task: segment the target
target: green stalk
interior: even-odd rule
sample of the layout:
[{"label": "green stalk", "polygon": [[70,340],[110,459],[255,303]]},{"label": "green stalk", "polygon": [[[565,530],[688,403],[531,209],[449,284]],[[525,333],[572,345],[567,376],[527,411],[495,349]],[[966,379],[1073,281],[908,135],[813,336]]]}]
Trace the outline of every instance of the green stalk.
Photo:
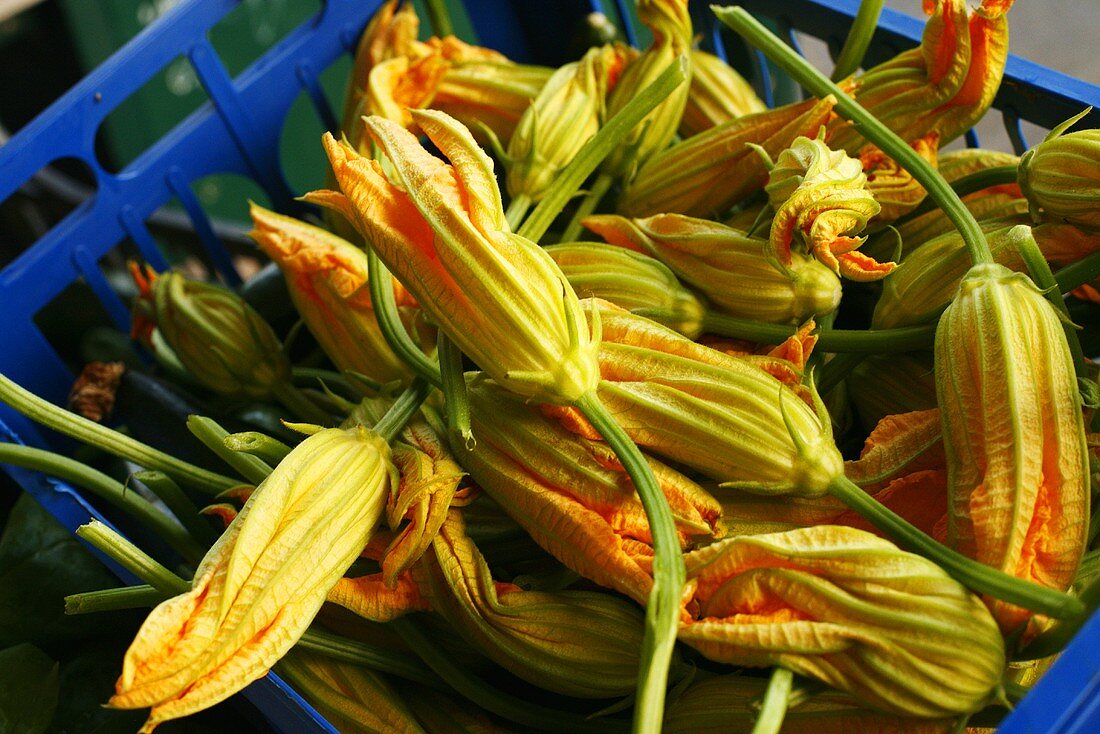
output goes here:
[{"label": "green stalk", "polygon": [[530,197],[525,194],[517,194],[511,201],[505,213],[505,217],[511,230],[514,231],[518,230],[523,220],[533,203]]},{"label": "green stalk", "polygon": [[835,66],[831,77],[832,81],[837,82],[847,78],[857,70],[861,64],[874,34],[883,5],[885,0],[862,0]]},{"label": "green stalk", "polygon": [[572,712],[547,708],[510,695],[475,676],[458,664],[432,640],[412,618],[405,616],[387,623],[427,665],[455,691],[490,712],[521,725],[529,730],[556,732],[563,734],[620,734],[627,730],[620,722],[608,719],[594,719]]},{"label": "green stalk", "polygon": [[381,436],[388,442],[392,442],[400,433],[411,418],[418,410],[430,392],[430,386],[423,380],[418,378],[402,393],[381,419],[374,427],[373,431]]},{"label": "green stalk", "polygon": [[[822,351],[834,353],[847,352],[873,353],[914,351],[931,348],[934,342],[935,324],[888,329],[846,330],[831,329],[818,332],[817,348]],[[763,343],[778,344],[797,332],[796,326],[765,323],[708,311],[702,321],[704,332]],[[645,316],[661,318],[662,313],[654,309],[635,309],[634,313]]]},{"label": "green stalk", "polygon": [[1012,659],[1019,660],[1029,660],[1040,659],[1060,652],[1073,638],[1081,628],[1100,607],[1100,577],[1096,577],[1082,589],[1078,597],[1085,611],[1076,617],[1062,620],[1034,640]]},{"label": "green stalk", "polygon": [[582,220],[594,211],[614,182],[614,177],[609,174],[601,172],[591,186],[580,203],[562,235],[561,242],[565,243],[576,241],[582,230]]},{"label": "green stalk", "polygon": [[425,0],[425,8],[429,17],[429,21],[434,35],[440,37],[450,36],[454,34],[453,24],[445,0]]},{"label": "green stalk", "polygon": [[431,670],[406,652],[392,651],[311,627],[307,630],[296,644],[296,647],[340,661],[362,666],[436,688],[442,687],[440,680]]},{"label": "green stalk", "polygon": [[1083,613],[1085,605],[1075,597],[1010,575],[977,562],[937,542],[913,526],[909,522],[876,501],[842,474],[833,480],[829,488],[830,494],[858,513],[900,545],[927,558],[940,566],[955,579],[973,590],[1057,619],[1074,619]]},{"label": "green stalk", "polygon": [[438,335],[437,348],[441,371],[443,392],[445,397],[445,409],[448,430],[459,434],[468,447],[473,439],[469,405],[461,352],[451,339],[446,337],[441,330]]},{"label": "green stalk", "polygon": [[215,495],[238,484],[234,479],[202,469],[106,427],[75,414],[38,397],[4,376],[0,374],[0,401],[39,424],[86,444],[149,469],[160,470],[186,485],[210,494]]},{"label": "green stalk", "polygon": [[10,464],[41,472],[78,486],[104,499],[153,531],[186,559],[194,560],[202,557],[204,550],[182,527],[134,491],[127,492],[122,484],[109,476],[77,461],[45,450],[16,444],[0,443],[0,464]]},{"label": "green stalk", "polygon": [[637,734],[660,732],[663,715],[669,667],[678,629],[681,595],[686,579],[686,573],[674,520],[666,498],[645,457],[593,392],[581,397],[574,405],[604,439],[616,455],[634,484],[644,508],[650,527],[654,552],[653,565],[654,582],[646,607],[646,627],[642,647],[634,713],[633,731]]},{"label": "green stalk", "polygon": [[114,560],[147,584],[167,596],[174,596],[190,590],[191,584],[174,574],[143,551],[102,522],[93,519],[91,522],[78,528],[75,534]]},{"label": "green stalk", "polygon": [[219,535],[201,515],[200,511],[176,482],[163,472],[155,471],[142,471],[134,473],[132,478],[147,487],[164,503],[194,539],[207,548],[214,543]]},{"label": "green stalk", "polygon": [[208,448],[234,469],[251,484],[258,485],[265,480],[272,471],[272,467],[253,455],[238,452],[231,449],[226,445],[225,440],[230,434],[216,422],[204,416],[192,415],[187,418],[187,429]]},{"label": "green stalk", "polygon": [[687,59],[682,57],[673,62],[650,84],[601,127],[597,133],[587,141],[570,163],[562,170],[541,201],[516,233],[530,240],[538,242],[564,207],[588,177],[613,150],[617,148],[623,138],[677,87],[687,79]]},{"label": "green stalk", "polygon": [[67,616],[154,606],[166,598],[165,593],[149,585],[137,585],[135,586],[93,591],[69,595],[64,598],[65,607],[64,611]]},{"label": "green stalk", "polygon": [[857,366],[869,355],[865,353],[849,352],[837,354],[825,363],[818,372],[819,376],[816,380],[816,388],[821,395],[825,395],[842,382],[851,372]]},{"label": "green stalk", "polygon": [[225,447],[233,451],[254,456],[264,463],[273,467],[277,465],[289,454],[292,449],[281,441],[257,431],[248,431],[228,435],[224,438],[223,443]]},{"label": "green stalk", "polygon": [[812,94],[820,98],[833,95],[837,98],[836,112],[859,127],[859,132],[907,171],[925,188],[931,200],[939,206],[958,229],[975,264],[990,263],[994,261],[984,234],[978,222],[940,174],[902,139],[812,66],[741,7],[710,7],[722,22],[743,37],[750,44],[760,50]]},{"label": "green stalk", "polygon": [[[993,186],[1015,183],[1017,179],[1017,166],[996,166],[974,172],[963,177],[951,184],[951,188],[958,196],[962,197]],[[919,206],[899,219],[897,224],[903,223],[935,209],[937,205],[933,200],[925,199]]]},{"label": "green stalk", "polygon": [[1071,264],[1061,268],[1055,276],[1060,292],[1067,293],[1085,284],[1090,283],[1100,275],[1100,251],[1090,254]]},{"label": "green stalk", "polygon": [[393,351],[415,374],[438,388],[441,384],[439,369],[422,351],[411,338],[400,319],[392,286],[392,276],[378,257],[375,251],[368,247],[369,285],[372,303],[383,336]]},{"label": "green stalk", "polygon": [[788,700],[792,685],[793,675],[791,671],[781,667],[776,667],[773,671],[761,705],[759,714],[752,730],[752,734],[779,734],[788,706]]},{"label": "green stalk", "polygon": [[332,426],[333,418],[309,398],[307,394],[299,388],[289,383],[276,384],[272,391],[277,400],[293,413],[297,419],[325,427]]}]

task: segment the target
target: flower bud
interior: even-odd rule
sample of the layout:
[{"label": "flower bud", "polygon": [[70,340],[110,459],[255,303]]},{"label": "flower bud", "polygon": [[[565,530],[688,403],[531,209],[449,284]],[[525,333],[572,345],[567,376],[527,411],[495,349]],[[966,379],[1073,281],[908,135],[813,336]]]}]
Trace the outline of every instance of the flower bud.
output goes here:
[{"label": "flower bud", "polygon": [[849,157],[842,151],[833,151],[822,140],[799,137],[779,155],[770,173],[765,191],[775,212],[770,230],[770,242],[775,256],[782,265],[789,266],[792,261],[791,249],[797,233],[801,247],[834,272],[856,281],[876,280],[885,277],[894,267],[893,263],[881,264],[855,250],[864,242],[862,238],[852,236],[862,231],[870,219],[879,213],[880,208],[869,190],[860,160]]},{"label": "flower bud", "polygon": [[1091,129],[1065,134],[1058,128],[1037,146],[1024,154],[1020,161],[1018,172],[1019,185],[1027,198],[1036,222],[1040,212],[1051,218],[1064,221],[1091,232],[1100,232],[1100,130]]},{"label": "flower bud", "polygon": [[688,98],[678,132],[682,138],[687,138],[703,131],[743,116],[764,111],[766,106],[749,83],[728,64],[719,57],[701,50],[692,48],[690,54],[692,72]]},{"label": "flower bud", "polygon": [[655,155],[645,163],[624,189],[618,203],[618,213],[631,217],[644,217],[664,213],[674,213],[700,217],[721,216],[730,208],[764,187],[768,179],[768,171],[763,160],[747,143],[757,144],[771,156],[776,156],[800,135],[813,136],[830,119],[835,99],[831,96],[822,101],[810,100],[738,118],[700,133]]},{"label": "flower bud", "polygon": [[260,677],[295,644],[319,610],[328,591],[361,552],[382,513],[393,470],[385,440],[363,428],[321,430],[301,442],[252,493],[244,507],[197,567],[191,590],[162,603],[150,613],[127,652],[110,706],[123,709],[153,707],[142,732],[151,731],[158,723],[198,711],[221,701]]},{"label": "flower bud", "polygon": [[[935,317],[950,301],[973,260],[957,231],[933,239],[905,258],[884,285],[872,319],[873,328],[892,328],[925,322]],[[1013,270],[1021,271],[1026,269],[1018,249],[1024,237],[1033,236],[1046,259],[1064,264],[1073,262],[1100,248],[1100,236],[1087,234],[1067,224],[1042,224],[1030,230],[1024,225],[1006,226],[1001,222],[990,222],[983,225],[995,261]]]},{"label": "flower bud", "polygon": [[702,333],[706,306],[696,295],[682,285],[670,269],[654,258],[628,249],[597,243],[582,242],[549,246],[544,249],[555,261],[576,292],[586,297],[595,296],[628,310],[641,310],[649,317],[693,339]]},{"label": "flower bud", "polygon": [[840,280],[815,258],[793,252],[786,272],[769,262],[765,254],[768,242],[715,222],[672,214],[633,220],[614,215],[587,216],[582,224],[613,244],[654,257],[672,270],[677,276],[703,293],[711,303],[730,315],[772,323],[797,324],[813,316],[831,313],[839,305],[841,294]]},{"label": "flower bud", "polygon": [[[814,497],[825,494],[831,481],[843,473],[843,461],[832,440],[829,420],[822,407],[812,408],[792,388],[752,362],[727,355],[695,343],[647,319],[606,305],[598,313],[605,332],[599,351],[601,376],[598,395],[636,444],[693,469],[729,487],[753,492]],[[571,409],[551,410],[574,430],[594,439],[596,432]]]},{"label": "flower bud", "polygon": [[521,118],[555,70],[546,67],[520,64],[505,60],[485,60],[463,61],[454,63],[441,80],[432,99],[431,107],[456,119],[469,128],[475,138],[481,141],[487,140],[481,126],[485,126],[502,142],[509,141]]},{"label": "flower bud", "polygon": [[132,264],[131,271],[140,289],[133,316],[133,336],[153,348],[152,336],[154,328],[191,376],[203,386],[218,394],[248,399],[262,399],[270,397],[275,389],[290,380],[290,363],[277,336],[264,319],[236,293],[221,287],[188,279],[179,273],[169,272],[158,276],[149,269],[143,274]]},{"label": "flower bud", "polygon": [[[596,583],[624,594],[645,605],[652,583],[652,537],[641,501],[613,452],[602,442],[583,439],[486,381],[474,380],[469,387],[472,426],[477,442],[469,448],[461,437],[449,436],[452,450],[477,484],[541,546],[563,564]],[[651,458],[648,462],[670,506],[683,548],[691,547],[698,539],[712,539],[720,510],[715,500],[693,481]]]},{"label": "flower bud", "polygon": [[[249,209],[255,226],[250,235],[260,247],[283,271],[291,298],[297,310],[324,351],[340,370],[349,370],[383,383],[407,379],[408,369],[392,351],[382,334],[370,297],[368,281],[368,258],[362,250],[343,239],[302,221],[275,213],[253,204]],[[418,311],[413,300],[398,287],[406,303],[403,314],[412,326]]]},{"label": "flower bud", "polygon": [[425,110],[412,113],[419,125],[451,163],[432,156],[411,133],[383,118],[367,118],[368,129],[393,164],[398,183],[388,181],[377,161],[365,159],[327,134],[324,140],[336,177],[345,195],[315,194],[313,199],[345,209],[382,260],[447,336],[494,380],[519,394],[541,401],[567,404],[592,390],[598,378],[594,338],[589,335],[577,297],[552,259],[535,244],[509,231],[491,161],[460,123],[443,113]]},{"label": "flower bud", "polygon": [[466,534],[459,512],[451,511],[419,576],[435,610],[474,647],[517,676],[550,691],[581,698],[607,698],[626,695],[634,690],[638,676],[645,617],[640,608],[618,596],[592,591],[527,591],[513,584],[494,581],[485,558]]},{"label": "flower bud", "polygon": [[[766,679],[740,674],[725,674],[699,680],[690,684],[669,706],[662,731],[666,734],[751,734],[759,714],[759,702],[764,696],[767,684]],[[834,691],[825,690],[814,694],[809,700],[790,707],[783,718],[782,734],[950,734],[955,728],[953,719],[919,719],[902,717],[858,706],[850,696]]]},{"label": "flower bud", "polygon": [[976,711],[995,697],[1006,660],[1000,632],[980,600],[931,561],[901,550],[886,540],[853,528],[823,525],[767,535],[734,537],[685,555],[689,584],[694,584],[694,596],[686,603],[679,639],[716,662],[745,666],[779,665],[855,696],[861,703],[896,715],[943,718]]},{"label": "flower bud", "polygon": [[[1085,546],[1089,521],[1090,475],[1076,375],[1060,321],[1054,308],[1027,277],[996,264],[975,265],[962,280],[955,298],[941,318],[937,332],[935,373],[947,459],[949,490],[949,543],[964,554],[998,570],[1061,591],[1071,584]],[[1006,633],[1019,629],[1030,617],[1029,611],[990,599],[991,610]]]},{"label": "flower bud", "polygon": [[277,672],[334,726],[343,734],[372,734],[376,732],[386,732],[396,734],[423,734],[423,730],[415,717],[394,690],[381,675],[367,668],[302,650],[293,650],[281,660]]}]

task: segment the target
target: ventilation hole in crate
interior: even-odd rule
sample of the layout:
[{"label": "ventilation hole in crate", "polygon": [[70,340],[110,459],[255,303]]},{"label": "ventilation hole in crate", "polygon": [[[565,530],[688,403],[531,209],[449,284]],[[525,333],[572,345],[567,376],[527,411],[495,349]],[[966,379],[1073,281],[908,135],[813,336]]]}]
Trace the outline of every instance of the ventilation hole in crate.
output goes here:
[{"label": "ventilation hole in crate", "polygon": [[[327,129],[308,92],[302,90],[291,106],[283,125],[280,138],[280,159],[287,182],[296,194],[327,187],[328,164],[321,142],[322,135]],[[347,76],[350,72],[350,60],[342,59],[319,75],[320,85],[335,114],[339,115],[342,107]]]},{"label": "ventilation hole in crate", "polygon": [[[218,174],[199,179],[191,183],[190,188],[199,204],[206,213],[219,245],[227,252],[233,267],[244,281],[248,281],[266,261],[247,234],[251,227],[251,221],[248,214],[248,202],[252,201],[269,209],[272,205],[270,197],[253,179],[233,174]],[[192,242],[202,244],[198,237],[193,237]],[[212,261],[208,254],[207,261]]]},{"label": "ventilation hole in crate", "polygon": [[116,326],[93,289],[84,278],[78,278],[35,315],[33,322],[73,374],[79,374],[84,365],[92,361],[121,361],[136,365],[141,361],[127,335]]},{"label": "ventilation hole in crate", "polygon": [[110,112],[97,132],[97,155],[104,168],[113,173],[119,172],[176,126],[208,99],[190,62],[180,55]]},{"label": "ventilation hole in crate", "polygon": [[208,37],[231,76],[235,77],[291,31],[319,12],[321,7],[320,0],[243,0],[208,32]]},{"label": "ventilation hole in crate", "polygon": [[80,206],[90,206],[97,192],[95,176],[88,163],[76,158],[59,158],[31,176],[16,193],[0,204],[0,267],[4,266],[29,247]]}]

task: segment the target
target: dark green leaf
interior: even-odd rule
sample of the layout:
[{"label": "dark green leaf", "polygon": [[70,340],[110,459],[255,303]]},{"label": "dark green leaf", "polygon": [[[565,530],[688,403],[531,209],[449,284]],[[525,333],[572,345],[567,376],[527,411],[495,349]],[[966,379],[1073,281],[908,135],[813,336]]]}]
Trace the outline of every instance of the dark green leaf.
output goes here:
[{"label": "dark green leaf", "polygon": [[0,650],[0,734],[39,734],[45,731],[51,720],[58,701],[58,668],[56,663],[37,648],[29,644],[22,644]]}]

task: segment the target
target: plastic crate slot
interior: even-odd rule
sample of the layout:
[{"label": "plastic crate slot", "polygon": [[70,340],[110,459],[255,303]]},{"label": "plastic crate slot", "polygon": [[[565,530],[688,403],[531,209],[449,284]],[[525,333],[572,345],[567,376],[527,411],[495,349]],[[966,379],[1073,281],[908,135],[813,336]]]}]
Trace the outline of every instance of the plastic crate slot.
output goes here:
[{"label": "plastic crate slot", "polygon": [[340,127],[335,115],[323,88],[318,79],[316,73],[308,62],[303,62],[296,67],[296,75],[314,108],[326,131],[335,133]]},{"label": "plastic crate slot", "polygon": [[226,285],[234,288],[241,283],[241,278],[225,245],[219,241],[214,232],[212,224],[179,168],[174,166],[166,174],[168,185],[182,206],[192,224],[201,246],[201,253]]},{"label": "plastic crate slot", "polygon": [[80,371],[86,362],[83,351],[84,343],[96,329],[128,329],[129,315],[128,308],[114,291],[95,260],[85,251],[77,251],[73,256],[83,276],[68,284],[54,299],[34,314],[33,322],[55,356],[64,367],[64,384],[54,386],[47,397],[55,399],[68,388],[72,374]]},{"label": "plastic crate slot", "polygon": [[303,24],[315,22],[324,8],[321,0],[240,0],[236,6],[207,31],[206,37],[222,61],[229,75],[235,78],[291,32]]},{"label": "plastic crate slot", "polygon": [[[340,130],[341,122],[334,117],[333,109],[342,109],[347,77],[350,72],[350,62],[342,59],[317,75],[313,69],[309,69],[314,75],[309,86],[303,84],[291,107],[281,128],[278,146],[279,158],[283,172],[292,191],[297,195],[316,189],[329,187],[327,159],[320,144],[323,132]],[[316,98],[318,94],[323,95],[324,106],[328,108],[332,119],[328,121]],[[302,81],[303,72],[298,70],[298,81]],[[330,104],[329,100],[335,101],[337,105]]]}]

